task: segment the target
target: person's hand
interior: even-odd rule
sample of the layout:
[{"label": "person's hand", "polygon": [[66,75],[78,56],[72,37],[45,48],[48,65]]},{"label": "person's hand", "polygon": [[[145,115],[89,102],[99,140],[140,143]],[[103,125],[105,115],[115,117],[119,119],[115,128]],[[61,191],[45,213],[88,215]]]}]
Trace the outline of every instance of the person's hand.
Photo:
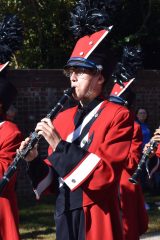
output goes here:
[{"label": "person's hand", "polygon": [[143,149],[143,154],[146,154],[147,151],[150,146],[150,142],[149,142],[146,144],[145,145]]},{"label": "person's hand", "polygon": [[50,119],[46,118],[45,118],[41,120],[42,121],[38,123],[35,129],[36,132],[38,132],[38,135],[42,135],[46,140],[52,148],[53,150],[54,151],[58,144],[61,140],[61,138],[59,134],[54,127]]},{"label": "person's hand", "polygon": [[[151,145],[151,141],[149,143],[145,144],[144,148],[143,148],[143,154],[147,154],[147,150],[148,150],[148,148],[150,148]],[[152,158],[153,156],[155,156],[156,153],[156,148],[154,148],[151,151],[149,155],[149,158]],[[152,140],[152,139],[151,139]]]},{"label": "person's hand", "polygon": [[[25,161],[29,162],[33,160],[38,156],[37,145],[37,144],[31,149],[33,150],[30,150],[26,157],[24,159]],[[30,140],[29,136],[28,138],[27,138],[23,141],[22,141],[20,146],[18,150],[17,149],[17,153],[20,153],[28,144]]]},{"label": "person's hand", "polygon": [[159,128],[155,130],[154,135],[152,138],[152,140],[157,142],[160,143],[160,129]]}]

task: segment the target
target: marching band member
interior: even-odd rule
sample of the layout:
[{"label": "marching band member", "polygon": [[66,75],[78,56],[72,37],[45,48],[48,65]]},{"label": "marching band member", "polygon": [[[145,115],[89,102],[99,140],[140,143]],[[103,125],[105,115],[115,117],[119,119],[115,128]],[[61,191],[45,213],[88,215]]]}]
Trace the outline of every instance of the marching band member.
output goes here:
[{"label": "marching band member", "polygon": [[[73,97],[78,103],[75,107],[71,107],[58,114],[56,118],[52,121],[47,118],[42,119],[37,125],[35,130],[46,139],[50,146],[46,160],[40,160],[36,146],[31,150],[25,159],[28,163],[28,173],[32,181],[33,188],[38,200],[41,194],[46,191],[53,190],[56,195],[56,208],[55,213],[56,235],[56,240],[95,240],[99,239],[104,240],[123,240],[123,234],[119,209],[118,190],[121,174],[130,150],[133,132],[133,117],[129,110],[125,107],[105,100],[103,93],[104,87],[113,71],[116,62],[114,54],[111,47],[110,36],[111,26],[100,28],[99,24],[105,19],[104,12],[92,11],[85,12],[87,8],[82,0],[77,7],[78,12],[74,15],[80,17],[83,23],[82,28],[84,35],[79,38],[71,55],[64,69],[65,75],[69,77],[71,86],[75,88]],[[29,143],[29,137],[21,143],[20,151]],[[93,24],[97,23],[99,27],[97,31],[88,24],[90,20]],[[79,33],[79,20],[73,29]],[[87,22],[81,16],[87,16]],[[85,27],[88,31],[84,31]],[[94,29],[92,34],[91,29]]]},{"label": "marching band member", "polygon": [[[12,84],[2,77],[0,77],[0,137],[0,178],[3,178],[4,173],[12,162],[16,153],[16,150],[19,146],[22,140],[22,135],[19,129],[16,124],[10,121],[6,120],[6,112],[9,108],[17,93],[17,91],[13,84]],[[4,191],[0,197],[0,240],[10,240],[11,238],[14,240],[20,240],[19,236],[18,225],[19,221],[17,199],[15,189],[17,174],[15,174]],[[0,65],[1,71],[6,64],[5,64]]]},{"label": "marching band member", "polygon": [[[139,240],[140,236],[146,232],[148,227],[148,217],[147,212],[145,208],[145,203],[142,188],[140,184],[136,185],[132,184],[129,180],[138,164],[141,158],[142,152],[142,131],[140,125],[134,120],[134,130],[132,138],[131,147],[127,159],[124,169],[123,169],[120,181],[120,202],[122,214],[123,231],[124,235],[124,240]],[[114,85],[109,98],[110,101],[126,106],[131,112],[132,105],[135,98],[135,94],[130,87],[135,78],[125,82],[125,87],[123,88],[117,83]]]},{"label": "marching band member", "polygon": [[[0,180],[4,175],[4,174],[8,169],[14,158],[15,157],[17,148],[19,147],[22,140],[22,135],[18,127],[14,122],[8,121],[6,115],[9,108],[15,99],[17,94],[17,90],[15,86],[8,80],[6,76],[7,66],[13,55],[17,50],[19,50],[22,43],[22,27],[20,22],[16,15],[9,15],[4,17],[3,21],[0,24],[0,81]],[[18,226],[19,221],[17,201],[16,193],[15,189],[16,185],[17,174],[15,174],[3,192],[0,197],[0,240],[20,240]]]}]

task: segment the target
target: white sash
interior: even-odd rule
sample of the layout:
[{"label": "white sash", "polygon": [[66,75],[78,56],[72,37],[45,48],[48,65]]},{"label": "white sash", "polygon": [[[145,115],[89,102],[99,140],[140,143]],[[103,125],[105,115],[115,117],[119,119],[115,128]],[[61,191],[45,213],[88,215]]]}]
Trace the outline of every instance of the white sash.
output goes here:
[{"label": "white sash", "polygon": [[1,126],[6,122],[4,121],[2,122],[0,122],[0,126]]},{"label": "white sash", "polygon": [[81,135],[82,131],[87,124],[96,114],[104,101],[102,102],[95,107],[84,119],[81,125],[71,133],[67,136],[66,141],[71,143],[72,142],[76,139]]}]

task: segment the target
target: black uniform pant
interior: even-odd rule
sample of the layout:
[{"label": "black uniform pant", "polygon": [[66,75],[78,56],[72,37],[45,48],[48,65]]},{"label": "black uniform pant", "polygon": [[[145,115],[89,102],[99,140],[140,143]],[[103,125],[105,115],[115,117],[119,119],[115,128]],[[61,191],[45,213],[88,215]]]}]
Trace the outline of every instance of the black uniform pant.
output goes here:
[{"label": "black uniform pant", "polygon": [[55,215],[56,233],[56,240],[85,240],[85,221],[83,209],[84,208],[80,208],[78,209],[67,211],[62,214],[58,216]]}]

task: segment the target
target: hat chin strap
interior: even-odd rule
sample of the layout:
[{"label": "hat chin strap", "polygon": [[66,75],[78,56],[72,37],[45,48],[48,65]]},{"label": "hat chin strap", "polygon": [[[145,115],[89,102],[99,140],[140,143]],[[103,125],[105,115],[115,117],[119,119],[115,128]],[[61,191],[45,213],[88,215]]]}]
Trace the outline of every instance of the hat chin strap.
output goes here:
[{"label": "hat chin strap", "polygon": [[[90,99],[92,100],[91,101],[96,97],[100,94],[96,94],[98,93],[93,89],[95,88],[89,88],[85,96]],[[90,97],[91,97],[92,98],[90,98]]]},{"label": "hat chin strap", "polygon": [[[99,75],[95,76],[97,79],[94,79],[95,82],[93,84],[92,80],[91,83],[90,83],[88,91],[86,93],[84,98],[85,98],[87,99],[88,97],[88,101],[86,103],[89,103],[90,102],[95,98],[101,93],[101,89],[99,89],[97,82],[99,78]],[[82,99],[81,103],[84,104],[85,104],[85,100],[84,102]]]},{"label": "hat chin strap", "polygon": [[[81,105],[84,106],[89,104],[92,100],[93,99],[94,99],[93,95],[94,97],[93,93],[94,95],[94,90],[88,89],[88,90],[83,99],[81,100],[80,101]],[[92,98],[89,97],[92,96]]]},{"label": "hat chin strap", "polygon": [[92,95],[93,94],[93,90],[89,89],[86,95],[88,97]]}]

